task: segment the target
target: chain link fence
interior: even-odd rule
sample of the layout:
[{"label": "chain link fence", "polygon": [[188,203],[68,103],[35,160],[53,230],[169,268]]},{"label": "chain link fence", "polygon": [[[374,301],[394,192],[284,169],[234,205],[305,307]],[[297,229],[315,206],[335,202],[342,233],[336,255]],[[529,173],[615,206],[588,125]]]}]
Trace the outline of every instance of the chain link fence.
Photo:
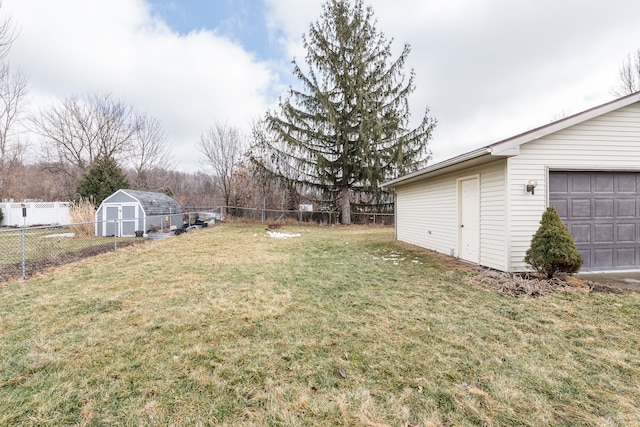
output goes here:
[{"label": "chain link fence", "polygon": [[[122,225],[128,220],[117,220],[79,223],[67,225],[4,228],[0,230],[0,283],[17,278],[27,278],[46,269],[103,253],[115,251],[123,247],[151,240],[157,240],[186,231],[191,227],[207,227],[211,222],[202,220],[197,213],[185,213],[184,224],[173,225],[163,216],[157,217],[160,225],[144,232],[138,230],[132,235],[122,235],[121,230],[127,229]],[[101,230],[112,230],[105,236],[99,236]]]},{"label": "chain link fence", "polygon": [[[219,219],[231,220],[236,219],[243,219],[256,222],[268,223],[291,222],[307,223],[323,225],[330,225],[340,223],[340,213],[333,211],[313,211],[281,210],[249,208],[226,206],[216,206],[214,207],[190,207],[189,211],[205,212],[205,215],[213,216]],[[353,224],[381,226],[389,226],[394,225],[395,217],[393,213],[380,213],[352,212],[351,219]]]},{"label": "chain link fence", "polygon": [[[244,220],[266,224],[301,223],[328,225],[339,223],[339,216],[334,212],[313,212],[255,209],[232,207],[209,207],[196,209],[183,214],[183,224],[177,225],[172,224],[168,216],[154,217],[160,220],[151,222],[160,225],[144,231],[135,231],[135,235],[123,235],[128,228],[125,223],[133,219],[124,219],[96,222],[89,222],[66,225],[0,228],[0,283],[19,278],[28,278],[46,269],[103,253],[115,251],[123,247],[180,234],[188,231],[194,227],[203,228],[222,220]],[[375,225],[393,225],[395,215],[382,213],[354,213],[351,218],[354,224]]]},{"label": "chain link fence", "polygon": [[102,253],[117,250],[118,245],[130,244],[131,238],[105,237],[87,236],[83,234],[77,234],[78,229],[90,227],[95,227],[96,223],[84,223],[68,226],[47,226],[0,230],[0,274],[0,281],[4,281],[19,277],[25,278],[45,269]]}]

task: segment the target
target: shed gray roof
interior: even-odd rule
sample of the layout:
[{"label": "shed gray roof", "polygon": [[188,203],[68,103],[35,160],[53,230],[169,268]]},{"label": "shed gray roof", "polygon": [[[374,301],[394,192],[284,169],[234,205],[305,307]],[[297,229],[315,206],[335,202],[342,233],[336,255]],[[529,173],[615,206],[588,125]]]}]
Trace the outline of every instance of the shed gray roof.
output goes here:
[{"label": "shed gray roof", "polygon": [[147,215],[160,215],[182,213],[182,208],[176,200],[163,193],[141,191],[137,190],[123,189],[124,190],[119,190],[139,201]]}]

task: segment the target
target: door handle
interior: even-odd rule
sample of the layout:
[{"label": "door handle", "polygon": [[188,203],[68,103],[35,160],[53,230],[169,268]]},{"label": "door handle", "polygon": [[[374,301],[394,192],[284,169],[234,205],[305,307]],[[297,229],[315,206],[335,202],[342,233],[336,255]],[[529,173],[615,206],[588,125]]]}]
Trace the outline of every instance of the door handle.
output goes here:
[{"label": "door handle", "polygon": [[464,225],[462,224],[459,226],[462,228],[464,228]]}]

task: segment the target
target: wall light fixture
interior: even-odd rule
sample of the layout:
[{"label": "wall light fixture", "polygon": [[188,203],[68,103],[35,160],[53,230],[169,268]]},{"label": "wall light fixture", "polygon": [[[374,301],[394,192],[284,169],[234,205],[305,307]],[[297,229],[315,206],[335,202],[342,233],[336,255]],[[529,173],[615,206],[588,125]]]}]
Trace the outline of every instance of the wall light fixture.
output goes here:
[{"label": "wall light fixture", "polygon": [[534,195],[534,190],[537,185],[537,181],[533,180],[529,180],[525,187],[527,193],[532,193],[530,194]]}]

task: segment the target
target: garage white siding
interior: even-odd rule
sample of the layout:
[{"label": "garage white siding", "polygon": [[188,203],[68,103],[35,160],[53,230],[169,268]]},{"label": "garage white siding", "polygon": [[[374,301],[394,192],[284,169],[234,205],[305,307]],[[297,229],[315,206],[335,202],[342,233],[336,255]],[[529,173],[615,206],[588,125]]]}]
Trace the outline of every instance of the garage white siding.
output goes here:
[{"label": "garage white siding", "polygon": [[479,264],[503,270],[507,269],[508,258],[507,253],[507,220],[505,210],[507,199],[505,188],[505,160],[500,160],[484,166],[467,169],[462,172],[448,174],[425,181],[396,187],[396,215],[397,239],[403,241],[449,255],[453,252],[455,256],[459,255],[459,209],[458,178],[479,176],[480,198],[480,249]]},{"label": "garage white siding", "polygon": [[[559,173],[592,177],[593,190],[589,196],[590,210],[595,211],[589,243],[584,236],[584,224],[573,225],[575,230],[580,229],[584,253],[598,253],[584,269],[600,268],[609,252],[611,269],[627,268],[635,255],[636,266],[640,266],[640,246],[631,241],[632,227],[629,221],[631,210],[630,197],[636,200],[637,220],[634,226],[637,231],[636,242],[640,242],[640,92],[612,101],[444,161],[385,183],[388,188],[395,188],[397,194],[396,219],[398,239],[448,254],[459,256],[461,215],[461,184],[474,177],[479,178],[479,256],[467,256],[481,265],[511,272],[526,271],[530,268],[524,263],[524,257],[537,230],[543,213],[550,204],[549,176],[557,177]],[[603,177],[626,182],[606,194],[599,182]],[[553,193],[555,203],[561,196],[568,200],[577,200],[569,189],[566,196]],[[533,194],[524,190],[529,181],[538,182]],[[467,249],[471,248],[470,233],[463,233],[462,237]],[[629,177],[636,177],[636,191],[629,190]],[[618,234],[606,234],[600,219],[608,221],[607,229]],[[608,248],[596,247],[596,243],[608,243]],[[614,222],[607,216],[612,205]],[[580,202],[586,207],[584,197],[578,195]],[[466,217],[471,215],[471,210],[465,210]],[[579,185],[577,192],[584,192]]]},{"label": "garage white siding", "polygon": [[480,253],[480,265],[503,270],[507,269],[508,263],[508,238],[508,227],[506,214],[507,198],[507,193],[505,189],[506,175],[506,161],[503,160],[489,164],[481,170],[480,203],[481,226],[480,233],[481,248]]},{"label": "garage white siding", "polygon": [[396,206],[397,228],[397,239],[406,242],[447,254],[452,250],[457,254],[457,193],[455,177],[444,177],[426,182],[420,182],[397,188]]},{"label": "garage white siding", "polygon": [[[509,158],[507,164],[509,180],[509,217],[511,233],[511,271],[522,271],[528,269],[523,259],[532,237],[538,227],[543,211],[549,206],[547,181],[550,170],[585,171],[640,171],[640,104],[635,103],[522,145],[519,155]],[[524,192],[524,186],[529,180],[536,180],[538,184],[534,195]]]}]

